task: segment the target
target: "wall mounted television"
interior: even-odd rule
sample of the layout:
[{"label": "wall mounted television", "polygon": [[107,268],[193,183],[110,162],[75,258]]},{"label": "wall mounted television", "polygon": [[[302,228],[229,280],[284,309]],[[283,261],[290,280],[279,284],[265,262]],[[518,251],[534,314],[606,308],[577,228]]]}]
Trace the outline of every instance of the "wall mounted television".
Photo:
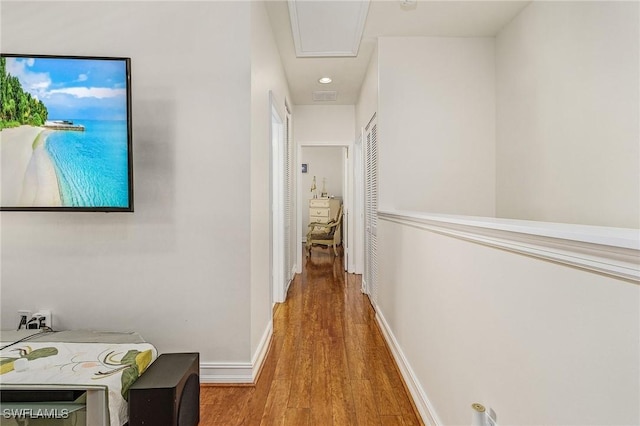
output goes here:
[{"label": "wall mounted television", "polygon": [[0,53],[0,211],[76,211],[133,212],[133,184],[130,58],[77,56],[4,54]]}]

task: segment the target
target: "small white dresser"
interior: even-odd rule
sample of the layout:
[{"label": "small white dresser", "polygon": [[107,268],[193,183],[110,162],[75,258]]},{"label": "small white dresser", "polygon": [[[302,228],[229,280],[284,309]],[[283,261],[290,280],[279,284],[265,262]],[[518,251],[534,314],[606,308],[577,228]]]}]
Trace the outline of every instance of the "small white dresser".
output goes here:
[{"label": "small white dresser", "polygon": [[[335,222],[341,203],[341,199],[335,198],[317,198],[309,200],[309,222],[327,223],[333,219]],[[314,233],[321,233],[326,232],[326,228],[315,227]]]}]

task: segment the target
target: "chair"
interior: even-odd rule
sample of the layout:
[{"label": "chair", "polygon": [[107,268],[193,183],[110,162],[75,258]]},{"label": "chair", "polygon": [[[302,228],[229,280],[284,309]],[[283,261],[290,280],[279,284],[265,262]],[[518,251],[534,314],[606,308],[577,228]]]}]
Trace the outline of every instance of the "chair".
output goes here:
[{"label": "chair", "polygon": [[308,256],[310,256],[312,247],[316,245],[326,246],[327,248],[332,247],[336,257],[338,254],[337,248],[342,242],[341,229],[343,206],[341,205],[335,218],[328,223],[313,222],[309,223],[306,238],[305,248]]}]

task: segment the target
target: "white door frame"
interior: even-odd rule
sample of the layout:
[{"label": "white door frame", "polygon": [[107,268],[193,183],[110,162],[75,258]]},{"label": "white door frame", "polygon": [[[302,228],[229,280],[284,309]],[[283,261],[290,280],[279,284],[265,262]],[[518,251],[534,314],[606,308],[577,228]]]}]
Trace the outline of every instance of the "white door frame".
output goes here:
[{"label": "white door frame", "polygon": [[270,184],[271,222],[270,237],[272,242],[271,251],[271,277],[272,304],[284,302],[285,296],[287,275],[285,271],[284,217],[284,122],[278,109],[276,100],[271,90],[269,94],[270,108],[270,125],[271,157]]},{"label": "white door frame", "polygon": [[353,156],[353,167],[351,171],[353,182],[353,209],[352,218],[353,242],[351,248],[351,253],[349,270],[356,274],[364,274],[364,194],[365,190],[364,161],[364,128],[361,128],[361,133],[354,145]]},{"label": "white door frame", "polygon": [[351,229],[351,208],[347,207],[354,204],[351,201],[353,195],[350,172],[353,168],[349,166],[349,156],[350,152],[348,147],[342,147],[342,169],[343,183],[342,187],[344,208],[343,209],[343,241],[344,263],[343,267],[345,271],[349,271],[349,267],[351,260],[352,252],[351,246],[352,242]]}]

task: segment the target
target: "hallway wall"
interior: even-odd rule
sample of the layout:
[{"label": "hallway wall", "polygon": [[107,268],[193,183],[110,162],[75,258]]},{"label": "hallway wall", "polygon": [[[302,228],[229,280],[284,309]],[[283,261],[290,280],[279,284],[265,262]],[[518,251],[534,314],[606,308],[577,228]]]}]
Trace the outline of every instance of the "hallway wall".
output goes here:
[{"label": "hallway wall", "polygon": [[495,216],[495,99],[494,38],[385,37],[381,37],[378,46],[379,105],[378,126],[379,207],[383,208],[481,216]]},{"label": "hallway wall", "polygon": [[246,2],[1,2],[0,29],[3,52],[131,57],[135,202],[135,213],[1,212],[1,298],[2,328],[14,328],[17,309],[51,309],[55,329],[135,330],[156,346],[160,352],[201,352],[201,363],[220,362],[247,364],[251,361],[250,273],[251,213],[250,181],[251,135],[248,123],[251,111],[250,3]]},{"label": "hallway wall", "polygon": [[[271,116],[270,93],[281,116],[285,120],[285,102],[290,102],[291,97],[270,22],[263,2],[251,1],[251,166],[249,170],[251,175],[251,349],[252,362],[258,355],[257,351],[266,350],[267,339],[270,335],[272,326],[272,295],[270,279],[272,267],[269,254],[272,249],[270,232],[271,226],[270,216],[271,212],[270,187],[271,175]],[[297,249],[294,231],[289,244]],[[292,204],[295,212],[295,195]]]},{"label": "hallway wall", "polygon": [[497,109],[497,216],[510,218],[630,228],[640,228],[640,40],[640,2],[533,2],[502,30],[496,39]]},{"label": "hallway wall", "polygon": [[[377,315],[392,342],[424,416],[435,425],[470,424],[474,401],[496,410],[499,424],[537,425],[640,424],[640,286],[634,281],[562,264],[562,256],[616,266],[615,259],[626,259],[626,268],[637,273],[638,245],[639,150],[638,2],[534,2],[497,36],[497,40],[381,38],[376,66],[371,67],[366,79],[379,80],[380,214],[378,225]],[[566,233],[535,256],[493,245],[493,229],[509,223],[511,248],[533,246],[547,237],[527,235],[520,221],[494,219],[495,213],[519,215],[522,219],[586,222],[598,217],[596,224],[630,228],[574,227],[534,222],[547,236],[560,229]],[[591,233],[616,240],[621,233],[627,245],[605,244],[582,245],[572,238]],[[437,219],[413,222],[405,220],[412,213],[405,210],[418,210]],[[455,225],[464,220],[481,224],[472,233]],[[445,49],[477,42],[477,50]],[[374,86],[367,84],[365,99],[373,99]],[[556,258],[541,260],[565,243]],[[363,114],[358,115],[358,126],[365,126]]]},{"label": "hallway wall", "polygon": [[[634,283],[496,248],[446,234],[446,229],[432,224],[426,230],[384,219],[379,221],[379,276],[377,313],[386,324],[411,373],[410,378],[419,390],[414,395],[419,406],[428,408],[437,425],[462,425],[471,423],[471,403],[478,402],[495,410],[500,425],[634,425],[640,423],[640,286]],[[520,245],[527,238],[514,241]]]}]

